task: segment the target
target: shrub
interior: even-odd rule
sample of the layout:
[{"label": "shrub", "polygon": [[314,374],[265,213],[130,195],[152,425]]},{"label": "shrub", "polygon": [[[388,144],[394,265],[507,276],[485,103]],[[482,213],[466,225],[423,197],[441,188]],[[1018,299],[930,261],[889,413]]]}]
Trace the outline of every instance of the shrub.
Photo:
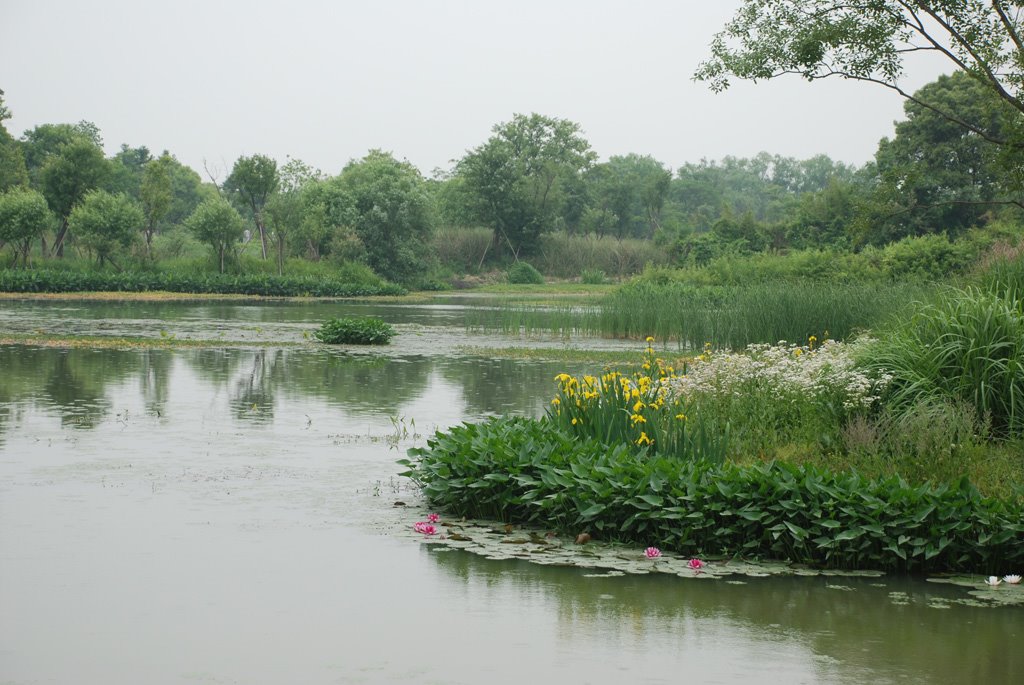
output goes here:
[{"label": "shrub", "polygon": [[606,276],[605,272],[599,269],[584,269],[581,274],[581,281],[585,284],[600,285],[606,283]]},{"label": "shrub", "polygon": [[544,277],[529,263],[522,261],[518,261],[509,268],[508,273],[508,279],[511,284],[544,284]]},{"label": "shrub", "polygon": [[197,271],[166,272],[130,272],[108,273],[93,271],[85,272],[62,270],[0,271],[0,292],[85,292],[108,291],[131,292],[160,291],[214,294],[239,294],[282,297],[299,296],[340,297],[359,297],[379,295],[406,295],[405,289],[390,283],[371,284],[355,283],[315,277],[282,277],[270,275],[239,275],[202,273]]},{"label": "shrub", "polygon": [[379,318],[369,317],[344,317],[327,321],[314,334],[317,339],[327,344],[387,344],[395,334],[393,327]]},{"label": "shrub", "polygon": [[670,258],[668,252],[649,240],[635,239],[621,239],[591,234],[573,235],[561,232],[543,234],[539,239],[539,253],[536,258],[536,262],[543,272],[549,275],[562,278],[580,277],[585,270],[598,270],[617,277],[630,276],[640,272],[649,264],[660,265],[667,264]]},{"label": "shrub", "polygon": [[405,475],[419,484],[429,502],[453,515],[521,522],[575,533],[585,526],[596,536],[659,546],[681,553],[788,559],[793,562],[840,568],[873,568],[891,571],[949,571],[995,573],[1024,564],[1024,508],[1020,504],[983,497],[965,478],[953,484],[912,486],[898,477],[871,479],[853,472],[833,473],[813,467],[773,463],[744,466],[633,453],[625,443],[612,446],[566,434],[549,421],[518,418],[493,418],[477,424],[464,424],[435,434],[423,448],[409,449]]}]

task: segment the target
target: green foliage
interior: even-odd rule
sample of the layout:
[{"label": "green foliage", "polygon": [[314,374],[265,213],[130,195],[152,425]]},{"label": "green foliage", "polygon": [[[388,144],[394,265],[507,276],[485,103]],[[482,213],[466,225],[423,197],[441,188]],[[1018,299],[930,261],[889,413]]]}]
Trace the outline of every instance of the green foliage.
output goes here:
[{"label": "green foliage", "polygon": [[322,342],[330,344],[345,344],[378,345],[387,344],[395,334],[393,327],[382,320],[374,317],[344,317],[330,320],[322,324],[321,328],[314,333],[315,337]]},{"label": "green foliage", "polygon": [[10,242],[16,246],[15,261],[20,252],[24,266],[28,265],[31,241],[40,236],[54,224],[54,218],[42,194],[26,188],[16,187],[0,194],[0,242]]},{"label": "green foliage", "polygon": [[60,270],[0,270],[0,292],[42,293],[119,291],[124,292],[162,291],[207,294],[240,294],[279,297],[307,296],[322,297],[360,297],[382,295],[405,295],[406,290],[390,283],[375,284],[339,280],[335,278],[327,279],[321,276],[283,277],[262,274],[256,275],[231,275],[185,272],[180,273],[144,272],[80,272],[64,269]]},{"label": "green foliage", "polygon": [[472,150],[458,163],[456,174],[468,204],[466,212],[475,222],[493,227],[496,242],[507,244],[514,256],[531,253],[537,248],[537,236],[556,229],[581,181],[581,175],[596,158],[577,123],[534,113],[529,115],[516,114],[511,121],[496,125],[489,140]]},{"label": "green foliage", "polygon": [[159,223],[167,214],[170,209],[173,198],[173,192],[171,176],[171,168],[174,162],[170,156],[166,153],[159,158],[146,163],[143,170],[139,194],[146,218],[145,233],[147,251],[152,257],[152,241]]},{"label": "green foliage", "polygon": [[83,245],[94,253],[101,267],[105,261],[112,261],[118,249],[127,249],[135,240],[145,221],[144,211],[134,200],[123,194],[114,195],[102,190],[88,191],[81,202],[72,211],[68,220],[69,229],[76,235]]},{"label": "green foliage", "polygon": [[102,185],[110,175],[111,169],[109,162],[104,158],[102,150],[95,143],[79,138],[74,138],[47,158],[39,173],[42,192],[46,197],[52,211],[61,218],[66,218],[74,207],[84,196],[86,192]]},{"label": "green foliage", "polygon": [[407,162],[400,162],[388,153],[373,149],[365,158],[349,163],[338,178],[328,181],[320,199],[334,225],[351,227],[365,253],[365,261],[373,270],[389,280],[406,283],[423,274],[429,268],[424,256],[433,226],[432,205],[424,182],[418,170]]},{"label": "green foliage", "polygon": [[236,160],[231,173],[224,182],[225,190],[238,193],[251,210],[261,239],[262,258],[267,257],[267,246],[266,229],[263,217],[263,210],[269,198],[277,189],[280,181],[276,161],[264,155],[253,155],[249,157],[243,156]]},{"label": "green foliage", "polygon": [[892,279],[903,279],[940,280],[964,271],[978,258],[980,245],[963,240],[951,242],[944,234],[905,238],[884,247],[882,261],[882,270]]},{"label": "green foliage", "polygon": [[[993,208],[993,201],[1005,199],[1006,182],[1013,177],[1006,175],[999,146],[990,139],[1006,139],[1010,121],[1021,116],[1020,112],[997,98],[986,85],[964,72],[958,72],[927,84],[905,103],[906,119],[897,123],[894,138],[881,140],[875,158],[884,197],[904,210],[889,210],[889,216],[873,222],[860,240],[880,244],[904,235],[944,232],[955,236],[981,222]],[[943,112],[955,112],[957,120],[950,120]]]},{"label": "green foliage", "polygon": [[918,304],[912,317],[881,335],[879,341],[866,354],[865,363],[880,374],[891,374],[893,379],[884,401],[898,414],[905,413],[925,402],[962,402],[974,408],[979,418],[990,423],[994,431],[1004,436],[1021,435],[1024,431],[1024,302],[1016,298],[1005,298],[971,288],[947,292],[937,304]]},{"label": "green foliage", "polygon": [[188,229],[200,240],[210,245],[218,259],[220,273],[224,273],[227,259],[235,246],[242,237],[244,230],[243,220],[236,210],[224,199],[219,197],[209,199],[200,204],[185,222]]},{"label": "green foliage", "polygon": [[541,273],[528,262],[518,261],[511,266],[507,273],[509,283],[518,284],[544,284],[544,279]]},{"label": "green foliage", "polygon": [[597,269],[584,269],[581,273],[581,282],[585,284],[599,285],[604,284],[607,282],[606,276],[604,271]]},{"label": "green foliage", "polygon": [[870,479],[853,472],[833,473],[812,467],[773,463],[746,466],[636,454],[625,443],[611,446],[567,434],[546,420],[495,418],[474,424],[463,424],[435,434],[423,448],[410,449],[406,475],[421,485],[428,502],[455,515],[527,523],[573,533],[586,526],[594,536],[655,545],[684,554],[733,555],[748,558],[784,558],[796,563],[837,568],[868,568],[909,572],[962,571],[992,573],[1024,563],[1024,509],[1022,505],[983,497],[965,478],[953,484],[912,485],[897,477]]}]

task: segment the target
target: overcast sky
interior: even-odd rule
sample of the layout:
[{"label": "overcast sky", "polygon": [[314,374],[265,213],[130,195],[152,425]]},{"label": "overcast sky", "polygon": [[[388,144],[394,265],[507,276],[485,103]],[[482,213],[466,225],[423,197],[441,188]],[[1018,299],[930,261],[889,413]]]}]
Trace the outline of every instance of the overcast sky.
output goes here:
[{"label": "overcast sky", "polygon": [[[138,0],[0,0],[0,88],[14,117],[5,124],[15,137],[38,124],[90,120],[99,126],[109,155],[123,143],[171,153],[203,174],[203,164],[224,170],[240,155],[267,154],[283,162],[289,154],[333,174],[371,148],[382,148],[410,161],[428,175],[485,141],[494,125],[520,113],[535,112],[578,122],[601,159],[631,152],[651,155],[673,169],[687,162],[768,152],[801,158],[823,153],[852,164],[866,162],[903,112],[903,100],[880,87],[841,81],[805,82],[795,77],[754,84],[740,81],[718,96],[691,78],[714,36],[741,3],[737,0],[576,1],[416,0],[293,0],[289,2],[190,0],[157,3]],[[907,79],[913,89],[933,79],[945,65],[921,65]]]}]

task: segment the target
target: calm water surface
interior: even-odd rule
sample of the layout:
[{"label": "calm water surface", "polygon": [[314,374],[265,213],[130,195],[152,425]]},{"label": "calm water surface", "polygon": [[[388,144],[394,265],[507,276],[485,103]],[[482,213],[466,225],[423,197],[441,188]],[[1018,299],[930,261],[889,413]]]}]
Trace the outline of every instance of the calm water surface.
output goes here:
[{"label": "calm water surface", "polygon": [[[386,355],[308,348],[180,350],[66,350],[0,346],[0,683],[521,683],[525,682],[612,683],[1018,683],[1024,679],[1024,611],[1018,607],[978,608],[936,600],[964,598],[962,589],[903,579],[750,578],[745,584],[659,576],[589,577],[584,570],[488,560],[465,552],[420,544],[398,534],[424,513],[393,462],[418,440],[413,434],[496,413],[539,414],[550,397],[553,376],[565,366],[459,356],[456,344],[477,344],[460,326],[460,307],[375,307],[374,313],[391,319],[403,332]],[[168,334],[225,330],[297,339],[328,314],[321,306],[0,304],[0,330],[135,334],[158,322]]]}]

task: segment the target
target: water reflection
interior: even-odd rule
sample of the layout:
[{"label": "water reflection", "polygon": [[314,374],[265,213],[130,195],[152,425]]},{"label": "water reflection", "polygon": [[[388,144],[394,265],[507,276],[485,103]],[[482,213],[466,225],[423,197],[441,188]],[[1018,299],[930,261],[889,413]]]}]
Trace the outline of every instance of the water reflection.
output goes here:
[{"label": "water reflection", "polygon": [[[495,561],[455,549],[424,545],[421,552],[466,588],[467,602],[487,602],[487,597],[524,596],[555,607],[558,624],[557,638],[571,650],[582,635],[613,644],[646,643],[671,635],[674,657],[707,678],[725,677],[734,682],[783,681],[786,675],[801,683],[812,672],[814,682],[1014,683],[1024,671],[1024,654],[1015,646],[1022,636],[1021,612],[1011,607],[983,610],[938,602],[947,608],[930,608],[929,601],[956,596],[949,588],[902,579],[814,578],[787,577],[751,578],[742,585],[718,580],[681,580],[673,576],[588,577],[586,570],[532,565],[522,561]],[[656,647],[646,654],[645,664],[659,671],[658,659],[669,659]],[[895,591],[915,595],[919,601],[894,603],[889,595]],[[759,653],[765,661],[744,662]]]},{"label": "water reflection", "polygon": [[60,417],[62,425],[89,430],[111,415],[115,393],[121,402],[141,403],[144,412],[174,421],[171,387],[192,388],[182,391],[228,397],[233,418],[240,423],[272,425],[279,403],[289,399],[315,400],[353,415],[392,416],[404,415],[424,426],[491,414],[540,414],[553,385],[553,376],[564,368],[559,363],[525,363],[477,358],[450,358],[415,355],[391,357],[348,354],[334,350],[273,348],[245,349],[149,350],[84,349],[61,350],[23,346],[0,346],[0,398],[6,410],[0,415],[0,435],[15,418],[17,405],[50,407]]}]

